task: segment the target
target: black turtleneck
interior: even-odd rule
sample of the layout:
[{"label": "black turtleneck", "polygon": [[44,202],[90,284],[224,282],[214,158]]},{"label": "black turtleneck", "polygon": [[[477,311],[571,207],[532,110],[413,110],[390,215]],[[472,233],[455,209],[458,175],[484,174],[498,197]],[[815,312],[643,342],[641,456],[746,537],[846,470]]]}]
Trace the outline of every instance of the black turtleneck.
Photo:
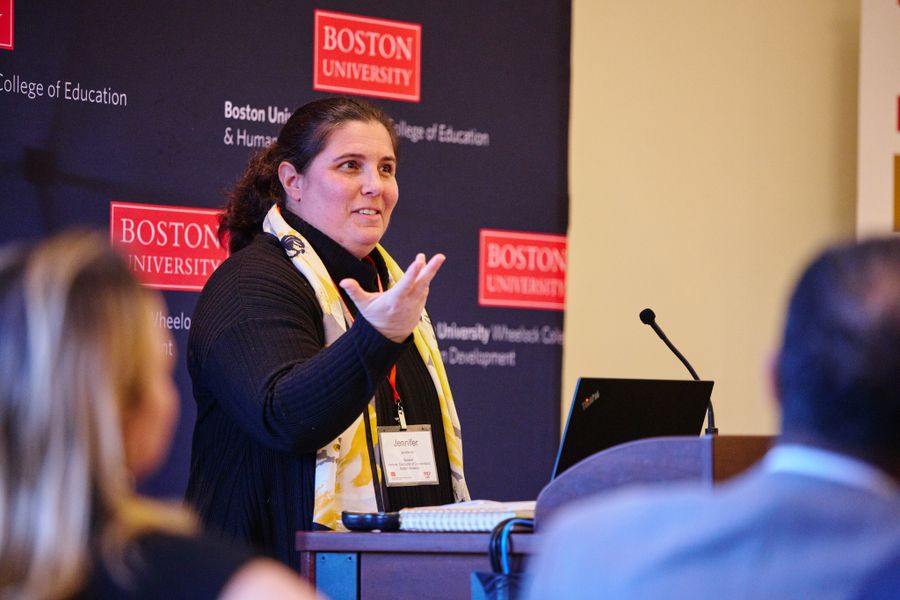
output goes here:
[{"label": "black turtleneck", "polygon": [[[433,381],[410,336],[397,363],[397,386],[408,424],[430,424],[440,485],[387,488],[386,509],[390,511],[406,507],[435,505],[453,502],[449,463],[439,402]],[[365,261],[358,259],[329,237],[293,213],[284,210],[285,220],[311,244],[336,284],[347,278],[356,280],[365,291],[376,292],[379,288],[379,277],[385,286],[388,279],[387,268],[378,251],[372,251]],[[390,383],[385,376],[377,385],[375,395],[378,426],[397,426],[397,412]],[[354,318],[358,317],[358,310],[344,290],[338,284],[338,290]]]}]

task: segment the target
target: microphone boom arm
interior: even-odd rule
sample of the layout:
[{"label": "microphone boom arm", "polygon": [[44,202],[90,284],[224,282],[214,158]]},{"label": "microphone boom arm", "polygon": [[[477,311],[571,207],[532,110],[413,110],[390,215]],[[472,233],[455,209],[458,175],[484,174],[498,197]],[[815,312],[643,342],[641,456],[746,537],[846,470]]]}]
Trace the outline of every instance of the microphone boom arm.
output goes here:
[{"label": "microphone boom arm", "polygon": [[695,381],[701,380],[697,373],[680,351],[673,345],[666,335],[655,322],[650,323],[650,325],[657,334],[668,347],[684,365],[688,370]]},{"label": "microphone boom arm", "polygon": [[[659,337],[684,365],[688,369],[694,381],[700,381],[699,376],[684,356],[678,351],[655,321],[655,314],[651,309],[647,308],[640,312],[639,316],[642,323],[649,325]],[[715,425],[714,415],[711,397],[709,398],[707,408],[707,427],[705,433],[708,435],[718,435],[718,430]]]}]

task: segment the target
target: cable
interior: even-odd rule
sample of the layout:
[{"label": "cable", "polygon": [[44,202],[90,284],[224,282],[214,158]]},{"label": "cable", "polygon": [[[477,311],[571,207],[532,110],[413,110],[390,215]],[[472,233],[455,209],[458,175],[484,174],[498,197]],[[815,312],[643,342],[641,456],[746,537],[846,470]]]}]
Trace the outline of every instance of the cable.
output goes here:
[{"label": "cable", "polygon": [[533,530],[534,519],[510,518],[499,523],[492,531],[489,546],[489,552],[492,569],[495,573],[510,574],[509,562],[510,544],[510,537],[511,533],[529,531]]}]

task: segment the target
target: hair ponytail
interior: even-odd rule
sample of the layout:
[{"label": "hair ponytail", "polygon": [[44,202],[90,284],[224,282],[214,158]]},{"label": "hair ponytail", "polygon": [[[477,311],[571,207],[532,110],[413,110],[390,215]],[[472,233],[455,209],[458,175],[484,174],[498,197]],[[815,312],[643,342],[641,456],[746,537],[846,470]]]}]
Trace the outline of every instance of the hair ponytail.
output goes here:
[{"label": "hair ponytail", "polygon": [[218,236],[221,243],[228,242],[229,251],[233,253],[248,245],[257,234],[261,233],[263,220],[273,204],[283,202],[283,193],[278,175],[278,158],[277,141],[267,147],[254,153],[244,173],[227,195],[227,201],[219,220]]}]

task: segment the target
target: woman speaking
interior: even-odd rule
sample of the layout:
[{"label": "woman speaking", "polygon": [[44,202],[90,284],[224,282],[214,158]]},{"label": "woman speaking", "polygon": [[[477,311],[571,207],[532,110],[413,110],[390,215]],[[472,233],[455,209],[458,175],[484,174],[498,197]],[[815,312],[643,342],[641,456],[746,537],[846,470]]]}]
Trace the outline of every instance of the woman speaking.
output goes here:
[{"label": "woman speaking", "polygon": [[464,477],[459,423],[431,324],[424,310],[430,283],[445,258],[417,256],[405,274],[379,244],[398,200],[397,141],[392,122],[381,109],[355,98],[328,98],[308,103],[294,112],[273,144],[255,156],[230,194],[220,226],[220,236],[227,237],[231,254],[205,285],[193,317],[187,356],[197,409],[187,496],[209,527],[251,543],[290,564],[295,564],[294,531],[315,529],[339,529],[342,510],[366,512],[447,503],[469,499]]}]

